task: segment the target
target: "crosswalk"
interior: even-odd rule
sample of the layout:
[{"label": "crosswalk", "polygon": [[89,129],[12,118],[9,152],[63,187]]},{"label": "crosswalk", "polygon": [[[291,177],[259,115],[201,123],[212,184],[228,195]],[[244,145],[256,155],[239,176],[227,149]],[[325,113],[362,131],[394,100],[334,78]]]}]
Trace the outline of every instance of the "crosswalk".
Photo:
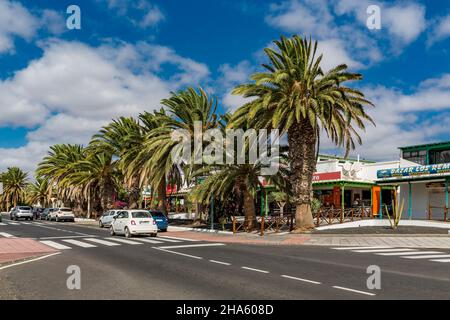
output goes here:
[{"label": "crosswalk", "polygon": [[[86,249],[100,247],[115,247],[123,245],[128,245],[135,246],[148,244],[157,245],[169,245],[175,247],[175,242],[177,247],[185,247],[178,244],[186,243],[191,244],[200,240],[168,236],[159,236],[157,237],[148,238],[142,237],[138,237],[130,239],[121,237],[106,237],[102,238],[86,237],[79,237],[75,239],[71,238],[65,239],[52,239],[50,240],[46,239],[38,241],[57,250],[69,250],[75,248],[81,248]],[[186,247],[190,247],[188,244]]]},{"label": "crosswalk", "polygon": [[403,259],[418,260],[426,260],[434,262],[445,263],[450,263],[450,254],[445,252],[430,250],[425,251],[417,249],[409,248],[400,248],[385,246],[374,246],[372,247],[335,247],[331,249],[335,250],[344,251],[358,253],[363,253],[372,254],[380,256],[394,257],[398,257]]},{"label": "crosswalk", "polygon": [[6,226],[11,225],[15,226],[24,225],[40,225],[49,224],[51,223],[46,223],[35,221],[15,221],[7,220],[9,221],[4,221],[0,222],[0,226]]}]

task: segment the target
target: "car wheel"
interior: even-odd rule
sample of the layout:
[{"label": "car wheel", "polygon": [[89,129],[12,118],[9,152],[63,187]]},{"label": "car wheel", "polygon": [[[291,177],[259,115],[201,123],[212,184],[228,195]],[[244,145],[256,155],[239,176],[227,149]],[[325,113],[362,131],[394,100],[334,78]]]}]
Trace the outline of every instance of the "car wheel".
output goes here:
[{"label": "car wheel", "polygon": [[163,232],[167,232],[167,227],[166,229],[162,229],[161,231]]},{"label": "car wheel", "polygon": [[99,226],[100,228],[104,228],[104,226],[102,222],[103,221],[99,221]]},{"label": "car wheel", "polygon": [[35,219],[31,218],[30,217],[30,221],[33,221]]},{"label": "car wheel", "polygon": [[17,216],[13,219],[16,221],[20,220],[19,219]]},{"label": "car wheel", "polygon": [[110,228],[110,234],[111,236],[115,236],[115,233],[112,225]]},{"label": "car wheel", "polygon": [[157,235],[157,233],[153,233],[152,232],[151,237],[156,237]]},{"label": "car wheel", "polygon": [[125,227],[124,231],[126,239],[127,238],[131,238],[131,234],[128,228],[129,227]]}]

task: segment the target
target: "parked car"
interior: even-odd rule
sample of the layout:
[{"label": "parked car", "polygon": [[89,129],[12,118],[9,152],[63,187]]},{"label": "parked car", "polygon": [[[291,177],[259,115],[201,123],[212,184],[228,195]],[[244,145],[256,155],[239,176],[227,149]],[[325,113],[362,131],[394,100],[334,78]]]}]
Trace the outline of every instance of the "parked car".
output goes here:
[{"label": "parked car", "polygon": [[69,221],[73,222],[75,221],[75,217],[73,212],[71,208],[68,208],[62,207],[60,208],[56,208],[51,211],[49,215],[50,216],[49,220],[58,222],[63,221]]},{"label": "parked car", "polygon": [[110,232],[112,236],[117,235],[124,235],[128,238],[134,235],[142,235],[147,234],[156,237],[158,230],[156,223],[149,211],[141,210],[123,210],[118,212],[117,216],[113,220],[110,227]]},{"label": "parked car", "polygon": [[106,212],[105,212],[99,220],[99,226],[100,228],[109,227],[111,224],[113,220],[117,215],[120,210],[110,210]]},{"label": "parked car", "polygon": [[40,220],[49,220],[50,216],[50,212],[54,209],[52,208],[47,208],[41,213],[40,218]]},{"label": "parked car", "polygon": [[160,211],[155,211],[151,210],[150,212],[153,218],[155,219],[158,229],[163,232],[167,232],[168,224],[168,219],[164,213]]},{"label": "parked car", "polygon": [[16,220],[16,221],[23,218],[23,219],[28,220],[33,220],[33,215],[32,208],[28,206],[16,206],[18,207],[14,207],[12,211],[10,213],[10,219],[12,220]]}]

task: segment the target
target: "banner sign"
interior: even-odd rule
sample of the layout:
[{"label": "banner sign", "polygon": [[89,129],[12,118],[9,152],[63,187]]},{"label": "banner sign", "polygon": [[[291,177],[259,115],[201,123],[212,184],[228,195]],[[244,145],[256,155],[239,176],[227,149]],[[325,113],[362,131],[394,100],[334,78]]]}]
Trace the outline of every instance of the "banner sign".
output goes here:
[{"label": "banner sign", "polygon": [[329,173],[314,173],[312,181],[315,182],[319,182],[333,180],[337,180],[341,179],[341,172],[331,172]]},{"label": "banner sign", "polygon": [[425,176],[429,176],[450,175],[450,163],[446,164],[440,164],[424,166],[407,167],[403,168],[385,169],[377,171],[377,178],[380,179],[405,178],[410,177]]}]

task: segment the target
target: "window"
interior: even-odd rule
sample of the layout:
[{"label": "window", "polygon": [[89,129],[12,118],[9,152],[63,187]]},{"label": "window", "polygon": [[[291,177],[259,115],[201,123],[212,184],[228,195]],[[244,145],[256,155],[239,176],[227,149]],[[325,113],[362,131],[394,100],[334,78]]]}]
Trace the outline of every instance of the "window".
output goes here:
[{"label": "window", "polygon": [[155,217],[163,217],[165,216],[163,212],[159,211],[151,211],[151,215]]},{"label": "window", "polygon": [[31,207],[26,207],[22,206],[17,208],[20,210],[31,210]]},{"label": "window", "polygon": [[119,219],[125,219],[129,217],[129,216],[128,212],[124,211],[123,211],[119,213],[117,217]]},{"label": "window", "polygon": [[144,211],[139,211],[141,212],[132,212],[132,217],[135,218],[149,218],[151,217],[149,213]]},{"label": "window", "polygon": [[427,151],[425,150],[419,150],[417,151],[403,152],[403,157],[404,159],[409,161],[414,162],[420,165],[426,165],[427,163]]}]

